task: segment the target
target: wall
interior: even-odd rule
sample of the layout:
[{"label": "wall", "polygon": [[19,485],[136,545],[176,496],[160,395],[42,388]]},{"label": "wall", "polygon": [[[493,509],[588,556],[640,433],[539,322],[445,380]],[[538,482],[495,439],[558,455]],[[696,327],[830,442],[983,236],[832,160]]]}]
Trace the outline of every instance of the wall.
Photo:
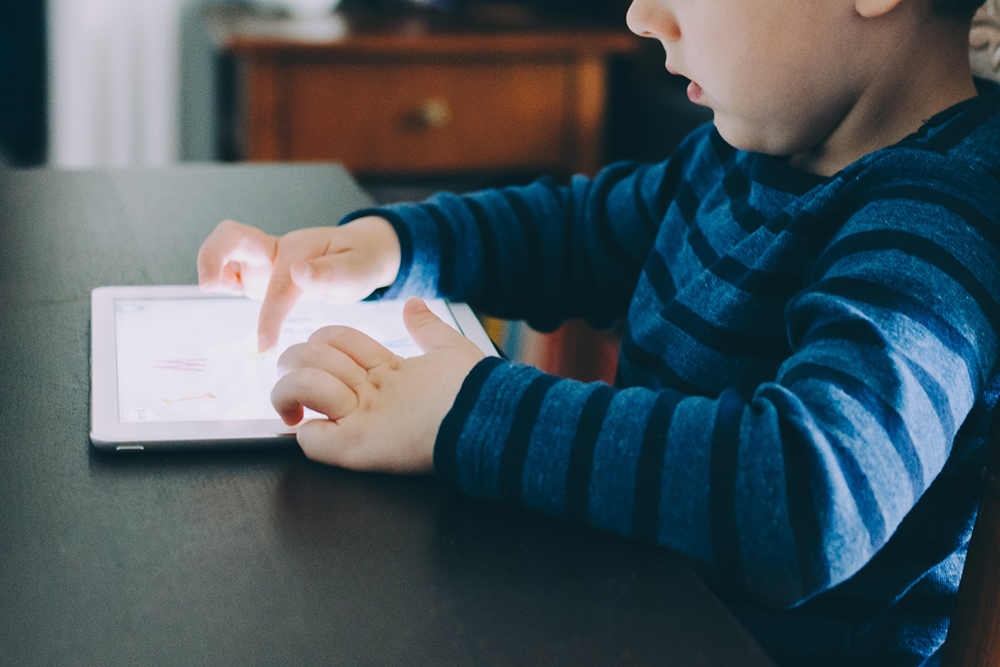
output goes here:
[{"label": "wall", "polygon": [[152,166],[166,164],[179,158],[179,105],[178,98],[180,17],[192,0],[49,0],[49,163],[57,167]]},{"label": "wall", "polygon": [[45,5],[38,0],[8,0],[0,4],[0,164],[11,164],[17,166],[30,166],[43,162],[45,155],[45,71],[46,66],[45,47]]}]

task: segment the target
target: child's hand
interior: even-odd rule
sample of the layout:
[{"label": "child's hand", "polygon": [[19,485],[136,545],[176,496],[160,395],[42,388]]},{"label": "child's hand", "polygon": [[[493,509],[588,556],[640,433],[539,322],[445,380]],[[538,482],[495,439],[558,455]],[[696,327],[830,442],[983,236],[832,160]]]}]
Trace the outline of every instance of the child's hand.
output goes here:
[{"label": "child's hand", "polygon": [[263,300],[258,324],[259,350],[271,349],[277,341],[283,322],[300,296],[324,298],[336,303],[348,303],[362,299],[377,289],[392,284],[398,272],[401,254],[398,238],[390,222],[370,215],[343,226],[301,229],[279,237],[268,235],[258,229],[228,220],[219,224],[200,247],[197,261],[200,286],[207,291],[243,295]]},{"label": "child's hand", "polygon": [[404,306],[404,324],[425,355],[404,360],[361,332],[345,327],[326,327],[313,334],[307,343],[290,347],[278,360],[279,372],[283,374],[271,393],[272,404],[287,424],[294,425],[303,419],[303,406],[329,417],[306,422],[298,430],[297,440],[308,457],[321,462],[355,470],[407,473],[432,471],[434,442],[443,419],[452,406],[466,376],[485,355],[475,345],[432,313],[421,299],[411,298]]}]

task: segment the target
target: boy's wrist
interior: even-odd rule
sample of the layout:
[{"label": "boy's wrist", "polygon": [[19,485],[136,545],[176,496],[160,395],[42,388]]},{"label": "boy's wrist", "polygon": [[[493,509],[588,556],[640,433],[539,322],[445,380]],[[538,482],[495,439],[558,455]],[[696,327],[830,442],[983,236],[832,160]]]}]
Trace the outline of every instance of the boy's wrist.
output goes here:
[{"label": "boy's wrist", "polygon": [[401,246],[399,238],[393,225],[383,217],[375,215],[370,215],[353,220],[350,224],[364,228],[360,230],[370,242],[373,254],[372,263],[376,273],[379,288],[385,288],[390,286],[395,282],[400,270],[401,260]]},{"label": "boy's wrist", "polygon": [[[359,209],[341,220],[338,226],[353,225],[357,223],[367,224],[372,219],[379,220],[380,236],[385,230],[383,223],[391,229],[393,250],[398,250],[398,260],[394,259],[390,262],[392,266],[382,275],[384,285],[376,290],[370,298],[396,299],[408,295],[435,296],[426,290],[414,289],[408,284],[415,254],[412,235],[406,223],[390,209],[380,208]],[[392,280],[386,281],[391,275]]]},{"label": "boy's wrist", "polygon": [[468,417],[474,408],[484,385],[491,374],[497,367],[509,363],[498,357],[486,357],[475,365],[465,378],[451,408],[446,414],[439,427],[433,450],[433,471],[436,477],[447,486],[458,487],[457,448],[462,431]]}]

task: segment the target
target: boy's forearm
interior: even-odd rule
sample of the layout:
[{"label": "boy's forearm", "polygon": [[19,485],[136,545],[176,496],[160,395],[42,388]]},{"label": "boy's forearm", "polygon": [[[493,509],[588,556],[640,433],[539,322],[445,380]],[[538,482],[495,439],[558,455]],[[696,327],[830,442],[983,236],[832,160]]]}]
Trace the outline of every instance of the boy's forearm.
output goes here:
[{"label": "boy's forearm", "polygon": [[[879,536],[868,536],[869,514],[853,505],[856,479],[843,475],[836,452],[855,427],[828,437],[806,403],[777,384],[767,385],[751,404],[731,390],[714,399],[682,396],[673,390],[620,389],[556,378],[529,367],[488,358],[473,369],[438,434],[434,455],[435,473],[442,482],[472,496],[511,504],[669,547],[692,559],[711,578],[762,602],[781,607],[792,606],[850,577],[862,567],[890,536],[891,526]],[[871,451],[892,450],[892,443],[871,442]],[[943,451],[949,444],[942,439],[937,445]]]},{"label": "boy's forearm", "polygon": [[[654,215],[640,200],[655,197],[650,191],[637,198],[636,191],[658,181],[656,175],[642,182],[647,170],[624,164],[611,167],[592,180],[576,178],[570,186],[560,187],[547,178],[523,187],[484,191],[461,196],[443,193],[421,203],[396,205],[353,213],[348,220],[367,214],[381,215],[393,224],[401,241],[403,260],[399,278],[386,294],[436,296],[469,302],[485,313],[510,319],[525,319],[538,329],[551,330],[570,317],[584,317],[600,328],[609,326],[624,316],[643,261],[648,252],[655,232]],[[648,169],[663,170],[662,164]]]}]

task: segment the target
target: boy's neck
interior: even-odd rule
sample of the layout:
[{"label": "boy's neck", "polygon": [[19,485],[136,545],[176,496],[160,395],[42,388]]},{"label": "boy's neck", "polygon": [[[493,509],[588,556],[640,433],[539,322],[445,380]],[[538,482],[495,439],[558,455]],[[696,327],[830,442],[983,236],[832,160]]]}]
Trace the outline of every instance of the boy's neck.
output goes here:
[{"label": "boy's neck", "polygon": [[797,169],[828,177],[868,154],[896,143],[916,131],[934,115],[977,94],[969,60],[967,27],[946,24],[938,27],[943,34],[919,35],[920,39],[888,49],[882,66],[873,67],[874,75],[836,127],[821,144],[808,151],[790,156],[789,164]]}]

